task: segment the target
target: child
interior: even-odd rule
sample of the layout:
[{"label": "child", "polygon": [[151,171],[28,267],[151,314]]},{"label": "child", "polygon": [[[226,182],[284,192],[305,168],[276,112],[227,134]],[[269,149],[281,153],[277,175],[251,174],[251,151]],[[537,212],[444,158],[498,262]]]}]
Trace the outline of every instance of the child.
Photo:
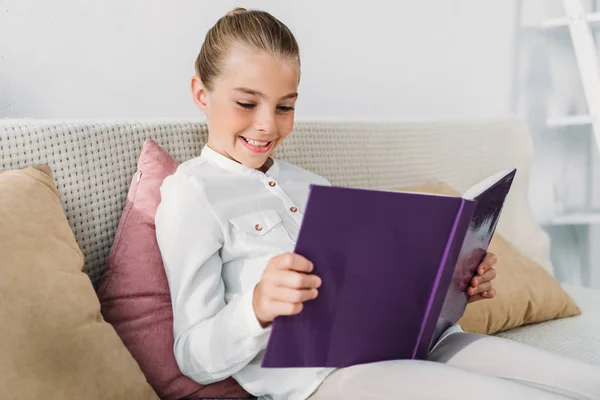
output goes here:
[{"label": "child", "polygon": [[[330,184],[322,177],[270,156],[292,130],[300,71],[299,49],[294,37],[287,27],[268,13],[237,8],[220,19],[208,33],[196,62],[196,73],[191,82],[194,103],[206,114],[209,136],[200,156],[182,164],[175,174],[165,180],[161,189],[162,200],[156,215],[156,232],[170,286],[174,315],[175,357],[182,372],[199,383],[207,384],[232,376],[250,393],[265,399],[461,399],[465,397],[492,399],[563,399],[567,398],[600,399],[600,368],[500,338],[464,333],[458,325],[450,328],[435,345],[428,361],[401,360],[359,365],[336,370],[330,368],[264,369],[260,366],[272,322],[277,316],[301,313],[303,303],[316,297],[322,281],[312,273],[311,261],[293,252],[308,194],[309,184]],[[495,297],[492,285],[496,256],[488,254],[468,290],[472,301]]]}]

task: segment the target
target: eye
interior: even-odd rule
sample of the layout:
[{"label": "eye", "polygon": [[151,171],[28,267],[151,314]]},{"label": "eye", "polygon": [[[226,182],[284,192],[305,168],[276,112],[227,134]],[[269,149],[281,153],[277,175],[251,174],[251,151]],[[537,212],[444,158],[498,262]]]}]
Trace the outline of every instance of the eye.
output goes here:
[{"label": "eye", "polygon": [[288,106],[278,106],[277,109],[279,111],[286,112],[293,111],[294,109],[294,107]]},{"label": "eye", "polygon": [[250,103],[236,102],[237,104],[243,108],[247,109],[251,109],[255,107],[257,105]]}]

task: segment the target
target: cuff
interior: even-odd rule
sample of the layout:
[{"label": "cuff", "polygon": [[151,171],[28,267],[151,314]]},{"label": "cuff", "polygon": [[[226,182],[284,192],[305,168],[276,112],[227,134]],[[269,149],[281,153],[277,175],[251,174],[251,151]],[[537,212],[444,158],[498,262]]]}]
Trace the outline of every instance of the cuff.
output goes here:
[{"label": "cuff", "polygon": [[258,336],[265,333],[269,332],[271,330],[272,324],[270,324],[265,328],[263,328],[258,320],[254,311],[253,305],[253,301],[254,287],[244,294],[242,296],[239,304],[241,311],[244,315],[245,319],[249,332],[253,336]]}]

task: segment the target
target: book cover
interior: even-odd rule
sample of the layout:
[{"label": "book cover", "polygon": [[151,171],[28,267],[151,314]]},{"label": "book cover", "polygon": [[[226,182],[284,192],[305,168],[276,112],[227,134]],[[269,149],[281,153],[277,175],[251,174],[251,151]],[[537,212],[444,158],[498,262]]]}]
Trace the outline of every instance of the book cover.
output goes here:
[{"label": "book cover", "polygon": [[475,200],[475,207],[467,231],[463,240],[458,258],[436,325],[435,333],[432,339],[432,345],[445,329],[455,324],[463,315],[468,302],[467,290],[479,264],[483,261],[499,220],[505,199],[509,192],[516,173],[516,168],[508,172],[501,172],[490,177],[463,194],[464,198]]},{"label": "book cover", "polygon": [[299,315],[278,317],[274,320],[262,365],[267,368],[306,367],[338,367],[394,359],[423,358],[444,323],[437,323],[441,313],[451,322],[456,316],[452,313],[462,307],[462,298],[459,306],[451,305],[456,298],[447,296],[451,282],[467,273],[469,263],[458,261],[466,254],[465,239],[472,228],[478,199],[416,193],[394,192],[314,185],[311,190],[295,250],[313,262],[315,274],[323,279],[318,298],[304,303],[304,310]]}]

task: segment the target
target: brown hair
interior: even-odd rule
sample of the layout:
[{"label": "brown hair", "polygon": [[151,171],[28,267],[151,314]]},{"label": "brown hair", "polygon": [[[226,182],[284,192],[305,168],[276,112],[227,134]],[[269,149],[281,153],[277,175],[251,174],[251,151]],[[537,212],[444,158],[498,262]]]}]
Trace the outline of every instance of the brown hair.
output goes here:
[{"label": "brown hair", "polygon": [[222,62],[227,56],[233,44],[240,44],[252,49],[264,51],[271,55],[294,59],[300,65],[299,48],[295,38],[287,26],[267,12],[256,10],[248,10],[238,7],[228,12],[225,16],[221,17],[207,33],[205,39],[195,63],[196,73],[206,88],[211,90],[215,77],[221,73]]}]

